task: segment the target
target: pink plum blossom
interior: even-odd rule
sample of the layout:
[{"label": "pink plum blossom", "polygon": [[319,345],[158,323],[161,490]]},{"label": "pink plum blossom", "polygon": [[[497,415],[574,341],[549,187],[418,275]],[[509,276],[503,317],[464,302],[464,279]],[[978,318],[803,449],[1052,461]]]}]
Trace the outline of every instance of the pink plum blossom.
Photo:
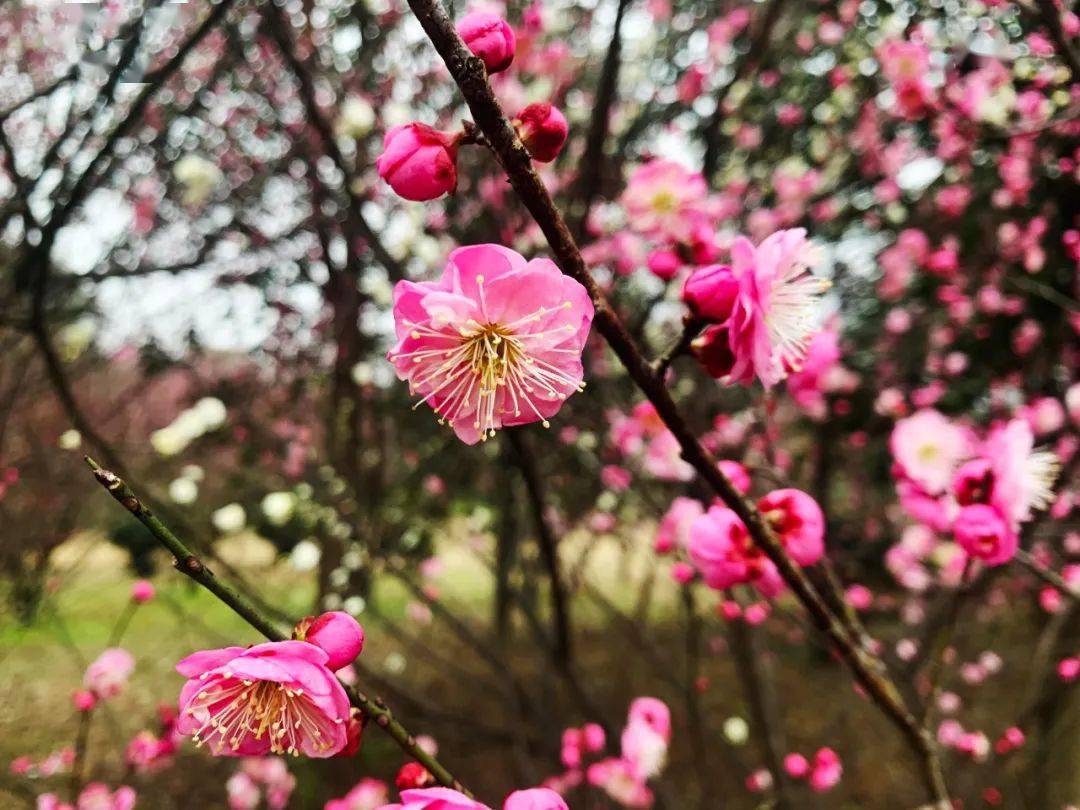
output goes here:
[{"label": "pink plum blossom", "polygon": [[509,248],[489,244],[460,248],[452,252],[439,282],[399,281],[393,293],[397,343],[389,355],[399,375],[468,445],[492,436],[498,428],[541,421],[545,426],[570,395],[583,387],[581,356],[593,316],[593,304],[583,286],[560,272],[547,258],[528,261]]},{"label": "pink plum blossom", "polygon": [[705,214],[708,189],[704,177],[699,173],[690,171],[678,163],[668,160],[653,160],[636,168],[630,177],[620,200],[627,213],[630,227],[643,234],[684,243],[690,239],[696,221]]},{"label": "pink plum blossom", "polygon": [[134,668],[135,663],[132,655],[122,648],[110,648],[105,650],[88,666],[83,679],[84,686],[100,699],[105,699],[114,697],[122,692]]},{"label": "pink plum blossom", "polygon": [[325,804],[324,810],[374,810],[385,805],[388,800],[388,789],[386,784],[379,780],[371,778],[364,778],[343,797],[331,800]]},{"label": "pink plum blossom", "polygon": [[303,641],[266,642],[249,648],[233,647],[197,652],[177,663],[177,671],[189,679],[180,693],[177,731],[207,745],[215,756],[259,756],[277,752],[321,758],[336,755],[347,744],[347,724],[350,714],[349,699],[327,664],[329,657],[321,648]]},{"label": "pink plum blossom", "polygon": [[547,788],[534,788],[516,791],[507,796],[503,805],[503,810],[569,810],[568,806],[561,796],[554,791]]},{"label": "pink plum blossom", "polygon": [[825,519],[820,507],[812,497],[800,490],[787,488],[773,491],[759,500],[756,505],[797,564],[801,566],[814,565],[824,554]]},{"label": "pink plum blossom", "polygon": [[694,521],[704,513],[705,509],[697,499],[680,496],[674,499],[658,526],[654,542],[654,548],[657,553],[664,554],[679,548],[685,548],[689,541],[689,532]]},{"label": "pink plum blossom", "polygon": [[938,411],[931,409],[923,409],[897,422],[890,437],[890,447],[894,460],[902,475],[911,480],[930,496],[942,493],[948,486],[958,465],[971,454],[971,441],[968,431],[954,424]]},{"label": "pink plum blossom", "polygon": [[728,341],[733,363],[727,375],[731,382],[749,384],[756,377],[768,388],[801,366],[816,328],[814,318],[819,297],[828,286],[828,282],[809,273],[809,269],[817,262],[816,255],[802,228],[775,232],[756,247],[745,237],[737,237],[731,248],[732,267],[739,281],[739,294],[728,325]]}]

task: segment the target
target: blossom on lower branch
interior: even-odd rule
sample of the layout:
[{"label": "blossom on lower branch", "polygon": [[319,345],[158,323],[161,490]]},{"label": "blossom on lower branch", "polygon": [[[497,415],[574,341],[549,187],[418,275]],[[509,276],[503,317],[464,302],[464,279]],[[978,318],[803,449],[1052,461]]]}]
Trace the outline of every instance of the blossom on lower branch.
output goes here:
[{"label": "blossom on lower branch", "polygon": [[362,647],[363,633],[356,621],[342,612],[303,621],[297,628],[298,636],[310,639],[268,642],[247,648],[237,646],[198,652],[177,663],[176,670],[189,679],[180,693],[177,731],[207,745],[215,756],[260,756],[268,754],[286,754],[325,758],[338,754],[349,745],[350,701],[333,671],[350,664]]},{"label": "blossom on lower branch", "polygon": [[[384,805],[377,810],[491,810],[487,806],[453,789],[442,787],[407,790],[401,793],[401,803]],[[545,788],[536,788],[527,790],[515,791],[506,798],[502,810],[568,810],[566,803],[556,792]]]},{"label": "blossom on lower branch", "polygon": [[481,244],[453,250],[439,282],[398,282],[393,296],[397,343],[389,355],[400,377],[465,443],[472,444],[492,436],[498,428],[539,421],[546,425],[570,395],[584,387],[581,356],[595,310],[583,285],[561,273],[553,262],[544,258],[527,261],[514,251],[495,244]]}]

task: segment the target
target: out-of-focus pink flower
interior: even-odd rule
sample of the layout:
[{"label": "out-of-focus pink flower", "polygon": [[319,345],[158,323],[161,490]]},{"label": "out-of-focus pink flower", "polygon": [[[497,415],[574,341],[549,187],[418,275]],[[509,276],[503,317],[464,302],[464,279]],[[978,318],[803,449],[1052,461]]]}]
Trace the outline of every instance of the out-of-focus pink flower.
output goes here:
[{"label": "out-of-focus pink flower", "polygon": [[89,783],[80,793],[74,806],[61,802],[52,794],[45,794],[38,797],[37,804],[38,810],[131,810],[135,805],[137,795],[134,789],[128,786],[122,786],[112,791],[103,783]]},{"label": "out-of-focus pink flower", "polygon": [[714,505],[691,525],[688,552],[691,560],[702,575],[706,584],[713,589],[722,590],[737,584],[749,582],[755,584],[765,596],[774,597],[785,587],[774,564],[754,545],[744,524],[732,510],[720,505]]},{"label": "out-of-focus pink flower", "polygon": [[785,769],[790,776],[801,779],[807,775],[810,771],[810,764],[806,757],[798,753],[792,753],[785,756],[783,763]]},{"label": "out-of-focus pink flower", "polygon": [[132,739],[125,750],[125,760],[132,769],[140,773],[150,773],[167,766],[176,750],[175,745],[170,741],[159,738],[152,731],[144,730],[137,733]]},{"label": "out-of-focus pink flower", "polygon": [[225,785],[229,810],[256,810],[261,800],[261,794],[258,784],[246,773],[239,771],[230,776]]},{"label": "out-of-focus pink flower", "polygon": [[821,508],[811,496],[799,490],[788,488],[773,491],[759,500],[756,505],[797,564],[803,566],[814,565],[824,553],[825,520]]},{"label": "out-of-focus pink flower", "polygon": [[290,753],[325,759],[336,754],[347,744],[347,724],[350,714],[349,700],[327,664],[329,656],[320,648],[303,640],[262,643],[249,648],[233,647],[197,652],[177,663],[177,671],[189,679],[180,693],[177,731],[207,745],[215,756],[260,756],[272,753]]},{"label": "out-of-focus pink flower", "polygon": [[139,580],[132,584],[131,597],[134,602],[141,604],[151,601],[154,597],[156,592],[152,583],[147,580]]},{"label": "out-of-focus pink flower", "polygon": [[605,465],[601,470],[600,478],[605,487],[616,492],[621,492],[627,490],[632,482],[632,474],[626,469],[618,465]]},{"label": "out-of-focus pink flower", "polygon": [[643,463],[644,468],[648,473],[661,480],[674,481],[687,481],[693,478],[694,473],[693,469],[682,457],[681,447],[675,436],[665,428],[648,443]]},{"label": "out-of-focus pink flower", "polygon": [[454,134],[442,132],[422,123],[415,122],[394,127],[385,133],[382,153],[376,163],[378,173],[400,197],[414,201],[424,201],[436,199],[446,193],[452,193],[456,187],[457,179],[456,163],[458,140]]},{"label": "out-of-focus pink flower", "polygon": [[890,437],[890,447],[894,461],[902,474],[931,496],[940,494],[947,488],[959,463],[971,454],[971,440],[967,431],[957,426],[935,409],[923,409],[908,417],[897,422]]},{"label": "out-of-focus pink flower", "polygon": [[121,694],[135,666],[134,658],[123,648],[110,648],[105,650],[88,666],[83,679],[84,686],[100,699],[107,699]]},{"label": "out-of-focus pink flower", "polygon": [[984,455],[989,461],[993,475],[993,485],[990,500],[1009,521],[1012,528],[1016,529],[1020,523],[1029,520],[1035,510],[1045,509],[1053,500],[1054,495],[1052,486],[1060,468],[1058,458],[1052,451],[1035,449],[1033,431],[1024,419],[1013,419],[1003,427],[992,431],[985,444]]},{"label": "out-of-focus pink flower", "polygon": [[678,548],[685,548],[689,540],[690,528],[694,521],[704,513],[704,508],[698,500],[691,498],[680,496],[675,498],[658,525],[653,547],[657,553],[665,554]]},{"label": "out-of-focus pink flower", "polygon": [[818,792],[824,792],[833,788],[840,780],[843,770],[840,758],[832,749],[826,747],[818,750],[814,756],[813,767],[810,776],[809,783],[812,789]]},{"label": "out-of-focus pink flower", "polygon": [[453,789],[442,787],[426,788],[405,790],[401,792],[401,803],[385,805],[379,810],[491,810],[486,806]]},{"label": "out-of-focus pink flower", "polygon": [[547,163],[554,160],[561,151],[566,142],[568,134],[568,124],[562,113],[550,103],[542,102],[528,105],[517,116],[514,122],[519,136],[534,160]]},{"label": "out-of-focus pink flower", "polygon": [[811,339],[801,368],[791,372],[786,381],[787,388],[795,402],[815,419],[822,419],[827,417],[825,394],[851,389],[857,381],[852,374],[840,365],[841,352],[839,346],[839,336],[835,329],[827,328],[815,334]]},{"label": "out-of-focus pink flower", "polygon": [[590,765],[585,774],[589,784],[604,790],[611,799],[625,808],[635,809],[652,807],[654,800],[653,793],[646,784],[635,776],[632,766],[625,759],[610,758]]},{"label": "out-of-focus pink flower", "polygon": [[677,242],[688,242],[697,222],[704,216],[708,190],[704,177],[699,173],[689,171],[680,164],[669,160],[652,160],[636,168],[630,177],[621,198],[631,228],[640,233]]},{"label": "out-of-focus pink flower", "polygon": [[493,435],[498,428],[541,421],[545,426],[570,395],[583,387],[581,356],[593,316],[593,305],[583,285],[561,273],[553,262],[544,258],[527,261],[511,249],[487,243],[453,250],[439,282],[399,281],[394,292],[394,314],[398,342],[389,355],[401,380],[409,380],[411,392],[418,394],[468,445]]},{"label": "out-of-focus pink flower", "polygon": [[682,299],[696,317],[715,323],[725,323],[731,315],[740,289],[739,283],[731,267],[727,265],[711,265],[695,269],[683,285]]},{"label": "out-of-focus pink flower", "polygon": [[552,790],[545,788],[535,788],[516,791],[507,796],[503,805],[503,810],[569,810],[567,804],[559,794]]},{"label": "out-of-focus pink flower", "polygon": [[96,706],[97,699],[93,691],[80,689],[73,692],[72,697],[72,702],[77,711],[84,712],[90,711]]},{"label": "out-of-focus pink flower", "polygon": [[343,797],[331,800],[325,804],[324,810],[374,810],[385,805],[388,800],[388,789],[386,784],[378,779],[364,778]]},{"label": "out-of-focus pink flower", "polygon": [[352,663],[362,651],[365,637],[363,629],[354,617],[342,611],[326,612],[313,619],[304,620],[297,626],[295,637],[301,641],[305,641],[322,649],[329,656],[325,666],[335,671]]},{"label": "out-of-focus pink flower", "polygon": [[685,585],[693,581],[696,575],[696,572],[693,566],[683,561],[677,561],[672,565],[671,572],[672,579],[677,583],[681,585]]},{"label": "out-of-focus pink flower", "polygon": [[465,15],[457,24],[457,31],[472,53],[482,59],[489,75],[508,69],[513,60],[516,47],[516,39],[513,29],[506,20],[494,14],[477,11]]},{"label": "out-of-focus pink flower", "polygon": [[974,504],[961,508],[954,522],[953,530],[956,541],[967,553],[993,566],[1006,562],[1014,556],[1018,543],[1017,536],[997,509],[986,504]]},{"label": "out-of-focus pink flower", "polygon": [[816,326],[814,316],[820,296],[828,286],[828,282],[809,273],[809,268],[816,264],[816,256],[803,228],[775,232],[756,247],[745,237],[737,237],[731,248],[732,267],[739,281],[739,294],[729,322],[728,336],[734,363],[728,375],[732,382],[748,384],[756,377],[767,387],[771,387],[793,370],[800,368]]},{"label": "out-of-focus pink flower", "polygon": [[717,466],[722,473],[732,484],[736,490],[742,494],[749,492],[751,485],[751,481],[750,476],[745,467],[741,463],[731,460],[724,459],[717,462]]}]

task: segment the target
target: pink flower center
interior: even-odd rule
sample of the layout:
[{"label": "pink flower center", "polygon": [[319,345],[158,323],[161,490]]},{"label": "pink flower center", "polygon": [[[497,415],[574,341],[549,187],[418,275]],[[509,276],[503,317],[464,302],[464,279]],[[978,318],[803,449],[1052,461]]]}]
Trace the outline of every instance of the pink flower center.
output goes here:
[{"label": "pink flower center", "polygon": [[327,750],[333,744],[322,731],[328,721],[304,695],[303,690],[272,681],[255,681],[225,678],[216,681],[198,694],[187,707],[187,713],[194,715],[201,711],[208,712],[208,719],[192,738],[198,747],[205,742],[216,755],[226,748],[236,751],[249,735],[258,740],[268,738],[271,753],[299,756],[304,738],[311,740],[316,749]]},{"label": "pink flower center", "polygon": [[[526,327],[553,313],[550,308],[541,307],[529,315],[507,324],[492,322],[480,323],[472,319],[456,327],[456,332],[437,330],[425,324],[407,323],[415,340],[441,339],[447,342],[446,346],[428,347],[394,356],[395,360],[406,358],[425,366],[411,382],[413,389],[432,388],[414,408],[434,398],[433,408],[440,417],[440,423],[452,426],[460,420],[471,417],[483,440],[493,436],[502,423],[502,416],[520,417],[523,412],[532,414],[547,428],[550,424],[537,405],[538,399],[563,400],[573,392],[583,390],[585,384],[539,355],[580,354],[578,349],[538,346],[536,341],[545,341],[557,333],[573,334],[578,327],[571,323],[552,326],[541,331],[529,332]],[[570,311],[572,303],[566,302],[560,307]],[[482,277],[478,277],[482,295]]]}]

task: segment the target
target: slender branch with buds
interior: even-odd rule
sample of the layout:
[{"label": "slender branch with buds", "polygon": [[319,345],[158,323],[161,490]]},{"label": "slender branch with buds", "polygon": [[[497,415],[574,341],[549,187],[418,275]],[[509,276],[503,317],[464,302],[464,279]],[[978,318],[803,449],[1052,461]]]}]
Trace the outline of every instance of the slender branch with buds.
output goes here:
[{"label": "slender branch with buds", "polygon": [[684,458],[730,509],[743,521],[756,545],[772,560],[800,603],[806,608],[818,629],[830,640],[874,702],[899,727],[920,760],[927,788],[936,803],[946,803],[949,796],[931,735],[916,720],[897,689],[871,654],[861,648],[842,622],[830,610],[802,570],[797,567],[758,510],[717,467],[716,461],[690,430],[665,385],[634,342],[592,278],[568,226],[533,167],[530,156],[498,102],[491,87],[482,61],[470,53],[444,9],[434,0],[409,0],[409,5],[460,88],[478,127],[484,133],[515,191],[541,229],[562,271],[586,287],[595,307],[594,324],[679,443]]},{"label": "slender branch with buds", "polygon": [[[173,555],[175,568],[210,592],[271,641],[284,641],[288,636],[247,597],[227,582],[220,579],[143,503],[126,482],[112,472],[101,467],[87,456],[86,461],[100,484],[129,512]],[[370,698],[350,685],[342,683],[352,706],[360,710],[366,719],[385,731],[405,753],[425,767],[440,784],[461,791],[466,790],[444,765],[420,747],[416,739],[394,716],[390,710],[379,697]]]}]

